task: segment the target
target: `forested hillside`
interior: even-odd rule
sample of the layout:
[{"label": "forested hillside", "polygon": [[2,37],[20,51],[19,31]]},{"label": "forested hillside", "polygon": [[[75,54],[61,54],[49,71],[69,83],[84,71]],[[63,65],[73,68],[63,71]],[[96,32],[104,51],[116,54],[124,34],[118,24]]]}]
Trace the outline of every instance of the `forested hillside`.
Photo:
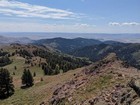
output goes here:
[{"label": "forested hillside", "polygon": [[127,62],[132,66],[139,68],[140,68],[140,44],[125,44],[121,43],[123,44],[116,44],[118,45],[114,44],[116,45],[112,44],[102,44],[90,46],[87,46],[83,48],[79,49],[76,50],[71,53],[72,55],[82,57],[86,57],[93,61],[97,61],[103,58],[107,55],[112,52],[116,53],[119,58]]},{"label": "forested hillside", "polygon": [[[0,54],[4,56],[0,58],[0,65],[1,67],[9,64],[12,63],[12,58],[10,61],[9,57],[15,57],[13,56],[22,57],[25,59],[25,64],[31,66],[37,66],[37,65],[44,70],[45,75],[52,75],[57,74],[61,72],[68,72],[66,71],[80,67],[91,64],[89,63],[91,62],[86,59],[75,57],[68,55],[60,53],[50,50],[47,48],[43,46],[28,45],[16,44],[12,44],[8,47],[14,51],[10,52],[6,52],[2,51],[1,52]],[[39,59],[36,58],[38,57]]]},{"label": "forested hillside", "polygon": [[35,41],[34,44],[45,45],[45,46],[49,46],[58,50],[64,53],[68,53],[78,48],[81,48],[86,46],[98,44],[102,43],[101,41],[93,39],[78,38],[73,39],[59,38],[54,38],[50,39],[43,39]]}]

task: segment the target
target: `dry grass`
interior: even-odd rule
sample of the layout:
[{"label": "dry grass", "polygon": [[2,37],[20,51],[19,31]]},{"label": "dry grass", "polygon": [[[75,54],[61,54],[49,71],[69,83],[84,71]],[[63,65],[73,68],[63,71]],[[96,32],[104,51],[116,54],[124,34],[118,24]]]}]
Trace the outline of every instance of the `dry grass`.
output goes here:
[{"label": "dry grass", "polygon": [[[0,105],[33,105],[38,105],[42,102],[44,101],[47,102],[51,97],[53,92],[57,85],[62,84],[67,81],[71,79],[74,75],[76,73],[81,71],[81,68],[74,70],[69,71],[69,72],[53,76],[44,76],[43,71],[37,66],[31,67],[30,69],[32,73],[35,72],[36,72],[36,77],[34,77],[34,81],[35,85],[33,87],[26,89],[22,89],[20,88],[21,84],[21,77],[23,70],[23,66],[25,66],[24,62],[25,60],[23,58],[19,57],[13,57],[10,59],[15,59],[12,61],[14,61],[13,63],[7,66],[5,66],[11,73],[14,72],[15,72],[16,75],[13,75],[12,74],[15,87],[15,94],[7,99],[3,100],[0,100]],[[17,70],[14,69],[14,66],[17,66]],[[43,78],[43,81],[40,81],[41,77]]]}]

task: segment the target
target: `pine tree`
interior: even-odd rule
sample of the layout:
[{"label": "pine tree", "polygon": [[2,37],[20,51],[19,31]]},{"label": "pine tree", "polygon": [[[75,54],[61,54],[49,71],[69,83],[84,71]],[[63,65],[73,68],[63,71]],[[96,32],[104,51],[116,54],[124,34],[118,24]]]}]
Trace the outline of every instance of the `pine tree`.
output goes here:
[{"label": "pine tree", "polygon": [[55,67],[55,72],[54,73],[55,75],[60,73],[59,65],[57,64]]},{"label": "pine tree", "polygon": [[24,69],[24,70],[21,80],[22,78],[22,84],[26,86],[27,87],[31,87],[33,85],[33,81],[34,81],[31,73],[30,70],[28,70]]},{"label": "pine tree", "polygon": [[14,66],[14,69],[17,70],[17,68],[18,67]]},{"label": "pine tree", "polygon": [[44,67],[44,75],[48,75],[49,71],[49,69],[46,65],[46,67]]},{"label": "pine tree", "polygon": [[53,70],[51,69],[50,65],[47,66],[48,70],[48,75],[52,75],[53,74]]},{"label": "pine tree", "polygon": [[34,72],[33,76],[36,77],[36,72]]},{"label": "pine tree", "polygon": [[27,70],[25,68],[24,70],[21,80],[22,78],[22,84],[27,84]]},{"label": "pine tree", "polygon": [[33,84],[33,80],[34,82],[33,77],[31,73],[30,70],[27,71],[28,77],[28,86],[32,86]]},{"label": "pine tree", "polygon": [[13,80],[12,82],[12,77],[10,75],[9,71],[6,69],[1,68],[0,71],[0,99],[3,99],[8,97],[13,94],[14,94],[14,85],[12,84]]}]

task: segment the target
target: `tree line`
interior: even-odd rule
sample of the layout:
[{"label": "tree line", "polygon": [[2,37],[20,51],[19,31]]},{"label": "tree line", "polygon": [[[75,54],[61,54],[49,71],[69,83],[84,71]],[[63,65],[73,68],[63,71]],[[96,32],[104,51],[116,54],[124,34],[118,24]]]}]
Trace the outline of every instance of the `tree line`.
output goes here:
[{"label": "tree line", "polygon": [[[8,70],[4,68],[0,68],[0,99],[4,99],[9,97],[10,96],[14,94],[15,90],[14,89],[13,80],[11,76],[9,71]],[[34,80],[32,75],[30,71],[31,70],[26,70],[26,68],[23,72],[23,74],[21,78],[22,82],[22,86],[20,87],[24,88],[22,87],[26,88],[30,87],[34,85]]]},{"label": "tree line", "polygon": [[66,72],[70,70],[78,68],[89,64],[89,62],[88,62],[84,59],[77,58],[70,56],[60,54],[54,53],[50,53],[50,52],[39,49],[34,51],[33,50],[33,54],[36,56],[38,56],[42,58],[46,59],[46,63],[42,63],[40,64],[42,68],[43,71],[44,69],[44,74],[47,75],[53,75],[61,73],[59,72],[61,71]]},{"label": "tree line", "polygon": [[2,67],[12,63],[12,62],[9,58],[8,56],[2,56],[4,57],[0,57],[0,67]]},{"label": "tree line", "polygon": [[4,52],[2,48],[0,51],[0,56],[4,56],[8,54],[8,52]]}]

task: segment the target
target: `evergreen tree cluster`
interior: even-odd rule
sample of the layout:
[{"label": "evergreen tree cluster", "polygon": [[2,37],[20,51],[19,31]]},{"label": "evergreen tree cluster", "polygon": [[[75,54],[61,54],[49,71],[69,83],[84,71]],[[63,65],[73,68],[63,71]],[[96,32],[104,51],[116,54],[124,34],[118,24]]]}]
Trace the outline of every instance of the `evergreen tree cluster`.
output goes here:
[{"label": "evergreen tree cluster", "polygon": [[32,74],[31,74],[30,70],[28,70],[24,69],[24,70],[21,80],[22,78],[22,84],[27,87],[29,87],[33,86],[34,83],[32,82],[34,81],[33,78]]},{"label": "evergreen tree cluster", "polygon": [[[12,78],[10,75],[9,71],[7,69],[1,68],[0,69],[0,99],[4,99],[9,97],[10,96],[14,94],[14,92],[15,92],[13,83]],[[34,81],[33,77],[30,71],[31,70],[27,70],[25,69],[21,78],[22,82],[22,85],[27,88],[28,87],[30,87],[34,85],[33,81],[34,83]],[[35,78],[36,74],[34,71],[34,76]],[[13,75],[15,75],[15,72],[13,72]],[[43,78],[40,80],[43,81]]]},{"label": "evergreen tree cluster", "polygon": [[5,56],[9,53],[8,52],[4,52],[1,48],[0,52],[0,56]]},{"label": "evergreen tree cluster", "polygon": [[45,75],[56,75],[60,73],[60,69],[58,64],[56,64],[55,69],[51,69],[51,67],[45,63],[43,64],[42,65],[42,70],[43,70]]},{"label": "evergreen tree cluster", "polygon": [[42,70],[44,71],[44,75],[52,75],[53,73],[53,71],[50,66],[45,63],[42,63]]},{"label": "evergreen tree cluster", "polygon": [[8,97],[13,94],[14,94],[14,85],[12,84],[13,80],[12,82],[12,77],[10,75],[9,71],[7,69],[1,68],[0,71],[0,99],[3,99]]},{"label": "evergreen tree cluster", "polygon": [[24,58],[28,57],[29,58],[33,57],[32,56],[28,51],[24,49],[20,49],[18,52],[16,49],[16,54],[18,54]]},{"label": "evergreen tree cluster", "polygon": [[45,63],[41,64],[42,66],[43,71],[44,69],[44,74],[47,75],[52,75],[60,73],[60,70],[64,71],[62,72],[67,72],[69,70],[84,66],[84,65],[88,65],[90,63],[86,61],[86,60],[78,58],[73,57],[60,54],[52,53],[39,49],[34,51],[33,50],[33,54],[36,56],[40,56],[42,58],[46,59],[47,64]]},{"label": "evergreen tree cluster", "polygon": [[8,58],[10,57],[4,56],[2,57],[0,57],[0,67],[6,66],[7,65],[13,62]]}]

